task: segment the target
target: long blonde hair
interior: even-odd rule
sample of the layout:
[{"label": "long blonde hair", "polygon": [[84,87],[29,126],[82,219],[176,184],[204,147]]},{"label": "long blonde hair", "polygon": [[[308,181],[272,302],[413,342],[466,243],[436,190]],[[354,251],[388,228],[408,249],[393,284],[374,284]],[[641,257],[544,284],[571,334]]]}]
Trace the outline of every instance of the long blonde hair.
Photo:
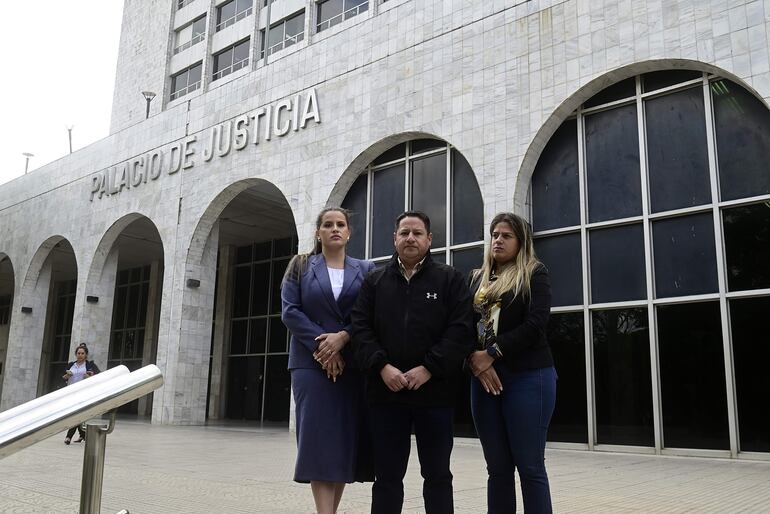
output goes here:
[{"label": "long blonde hair", "polygon": [[322,253],[322,245],[317,235],[323,221],[323,216],[329,212],[341,212],[344,216],[350,231],[349,211],[340,207],[326,207],[318,215],[316,221],[316,234],[314,234],[313,247],[310,253],[299,254],[293,257],[287,266],[282,282],[282,286],[288,280],[297,281],[304,273],[307,267],[307,263],[310,256]]},{"label": "long blonde hair", "polygon": [[[531,292],[530,285],[532,275],[537,268],[542,265],[538,259],[534,250],[532,233],[529,223],[521,217],[509,212],[504,212],[496,215],[491,222],[489,229],[490,237],[499,223],[509,223],[520,245],[519,252],[512,262],[499,267],[493,258],[491,244],[487,245],[482,268],[474,271],[473,278],[474,283],[480,280],[479,287],[485,289],[487,299],[497,300],[509,291],[513,292],[513,299],[520,295],[525,299],[529,298]],[[494,271],[497,280],[489,280]]]}]

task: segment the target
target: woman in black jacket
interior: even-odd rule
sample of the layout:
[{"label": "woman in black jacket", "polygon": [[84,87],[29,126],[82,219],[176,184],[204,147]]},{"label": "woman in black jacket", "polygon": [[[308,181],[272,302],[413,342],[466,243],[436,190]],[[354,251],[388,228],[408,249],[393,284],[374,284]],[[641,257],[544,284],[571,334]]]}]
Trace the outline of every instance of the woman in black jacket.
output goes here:
[{"label": "woman in black jacket", "polygon": [[[75,354],[77,360],[68,362],[66,370],[62,378],[70,385],[92,376],[100,371],[94,362],[87,360],[88,354],[88,347],[82,342],[76,349]],[[65,439],[65,444],[69,445],[76,429],[79,433],[79,439],[75,442],[82,442],[85,438],[85,432],[81,424],[68,429]]]},{"label": "woman in black jacket", "polygon": [[471,282],[474,298],[478,337],[478,348],[468,357],[468,364],[475,377],[471,382],[471,405],[474,421],[483,449],[488,471],[488,510],[489,514],[512,513],[516,511],[514,471],[518,470],[521,484],[524,511],[528,513],[552,513],[549,484],[544,464],[544,452],[547,431],[555,403],[557,377],[546,335],[546,329],[550,310],[551,294],[547,270],[535,255],[530,226],[524,219],[511,213],[502,213],[495,216],[490,225],[491,243],[487,250],[482,268],[474,271]]}]

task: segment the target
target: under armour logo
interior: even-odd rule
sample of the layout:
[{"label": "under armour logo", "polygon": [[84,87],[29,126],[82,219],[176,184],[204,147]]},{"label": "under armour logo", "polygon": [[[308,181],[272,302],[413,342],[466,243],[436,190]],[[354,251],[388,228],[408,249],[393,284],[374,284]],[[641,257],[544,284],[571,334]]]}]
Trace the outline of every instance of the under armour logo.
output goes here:
[{"label": "under armour logo", "polygon": [[426,292],[426,298],[429,299],[437,299],[437,293],[432,293],[428,292],[427,294]]}]

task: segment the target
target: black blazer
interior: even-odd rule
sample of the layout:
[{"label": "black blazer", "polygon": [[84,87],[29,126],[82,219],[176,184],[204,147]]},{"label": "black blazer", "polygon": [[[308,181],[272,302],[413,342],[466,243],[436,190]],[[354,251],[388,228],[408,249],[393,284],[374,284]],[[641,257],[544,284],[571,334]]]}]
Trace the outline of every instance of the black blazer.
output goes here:
[{"label": "black blazer", "polygon": [[[503,295],[498,323],[497,342],[503,356],[501,360],[512,372],[553,366],[553,359],[547,339],[547,327],[551,304],[551,290],[548,272],[545,266],[541,265],[534,272],[531,278],[531,296],[525,300],[520,295],[514,298],[512,292],[508,292]],[[480,280],[475,280],[471,285],[474,296],[479,286]],[[475,322],[479,321],[480,315],[475,312]]]}]

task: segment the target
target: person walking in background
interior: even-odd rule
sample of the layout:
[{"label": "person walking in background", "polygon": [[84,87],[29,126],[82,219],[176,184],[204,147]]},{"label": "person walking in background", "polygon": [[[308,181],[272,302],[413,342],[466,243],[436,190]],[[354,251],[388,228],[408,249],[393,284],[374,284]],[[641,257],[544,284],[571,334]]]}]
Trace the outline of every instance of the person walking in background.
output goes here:
[{"label": "person walking in background", "polygon": [[536,258],[530,226],[524,219],[511,213],[502,213],[495,216],[490,225],[491,242],[487,249],[482,268],[473,272],[471,282],[479,345],[467,360],[474,377],[471,381],[471,406],[475,427],[481,442],[488,470],[487,497],[489,514],[516,513],[514,470],[519,473],[524,511],[528,514],[551,513],[552,509],[549,484],[544,462],[546,435],[555,403],[557,377],[546,335],[551,299],[550,283],[547,268]]},{"label": "person walking in background", "polygon": [[295,256],[287,267],[281,290],[283,322],[292,333],[288,365],[296,407],[296,433],[298,449],[294,481],[310,484],[318,514],[331,514],[337,511],[346,483],[371,480],[371,454],[363,400],[363,377],[356,367],[350,345],[350,313],[364,278],[373,268],[373,263],[346,256],[346,246],[351,234],[348,212],[340,208],[326,208],[317,217],[314,247],[312,253]]},{"label": "person walking in background", "polygon": [[461,370],[463,361],[472,350],[472,314],[471,297],[462,275],[452,267],[433,261],[429,253],[432,237],[429,217],[422,212],[407,211],[396,218],[394,237],[395,253],[388,264],[370,274],[365,280],[352,314],[353,336],[357,359],[367,376],[367,398],[369,403],[372,439],[374,443],[375,481],[373,485],[371,512],[375,514],[401,513],[404,495],[403,483],[411,447],[411,434],[414,429],[424,485],[423,494],[426,514],[451,514],[453,510],[453,493],[450,460],[453,443],[454,396],[450,379]]},{"label": "person walking in background", "polygon": [[[67,383],[67,385],[71,385],[100,372],[97,365],[92,361],[87,361],[88,353],[88,349],[85,343],[80,343],[76,349],[75,354],[76,360],[68,363],[65,373],[62,377]],[[74,442],[82,442],[85,438],[85,432],[81,424],[68,429],[64,442],[69,445],[76,430],[79,432],[79,438]]]}]

